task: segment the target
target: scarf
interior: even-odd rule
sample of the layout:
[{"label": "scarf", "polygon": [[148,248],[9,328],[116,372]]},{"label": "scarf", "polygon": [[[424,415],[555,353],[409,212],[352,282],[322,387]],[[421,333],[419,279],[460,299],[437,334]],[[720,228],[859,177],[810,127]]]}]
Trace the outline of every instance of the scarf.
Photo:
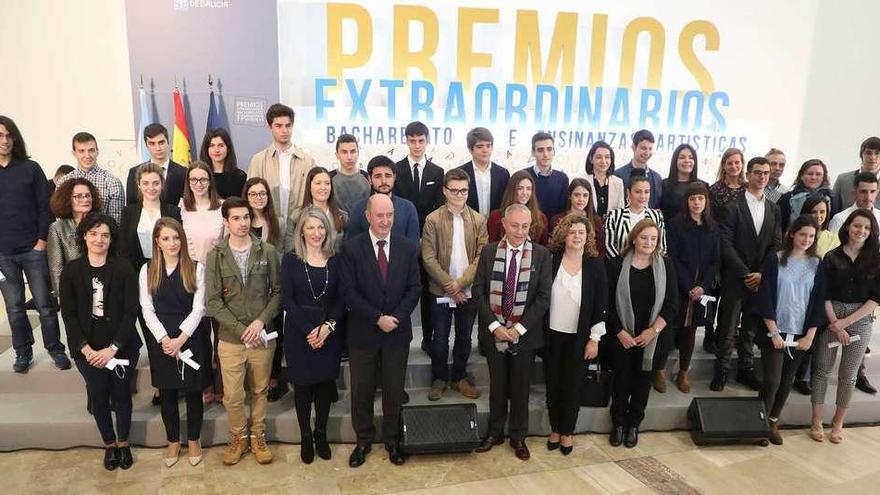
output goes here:
[{"label": "scarf", "polygon": [[509,318],[505,320],[502,314],[502,304],[505,281],[507,277],[505,268],[508,245],[505,237],[498,242],[489,288],[489,299],[490,309],[498,322],[506,326],[516,324],[522,316],[527,298],[531,269],[532,242],[527,238],[522,246],[522,250],[513,308]]},{"label": "scarf", "polygon": [[[633,256],[631,252],[623,258],[615,296],[617,311],[624,329],[631,335],[635,336],[635,321],[630,288],[630,271]],[[665,299],[666,283],[666,270],[662,257],[656,257],[651,264],[655,287],[655,296],[651,313],[650,322],[655,321],[661,309]],[[653,366],[653,359],[658,337],[653,338],[644,349],[642,364],[642,371],[651,371]]]}]

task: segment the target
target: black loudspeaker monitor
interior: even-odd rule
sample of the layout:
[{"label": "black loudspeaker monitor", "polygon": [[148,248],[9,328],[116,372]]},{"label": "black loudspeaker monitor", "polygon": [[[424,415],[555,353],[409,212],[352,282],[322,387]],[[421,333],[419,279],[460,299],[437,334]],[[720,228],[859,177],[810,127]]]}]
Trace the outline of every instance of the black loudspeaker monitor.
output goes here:
[{"label": "black loudspeaker monitor", "polygon": [[460,404],[403,406],[401,413],[401,451],[406,454],[445,453],[453,453],[470,452],[480,445],[479,431],[476,405],[472,403]]},{"label": "black loudspeaker monitor", "polygon": [[768,421],[763,402],[759,397],[732,397],[710,398],[693,398],[688,410],[688,418],[694,443],[698,445],[732,443],[755,443],[766,444],[769,433]]}]

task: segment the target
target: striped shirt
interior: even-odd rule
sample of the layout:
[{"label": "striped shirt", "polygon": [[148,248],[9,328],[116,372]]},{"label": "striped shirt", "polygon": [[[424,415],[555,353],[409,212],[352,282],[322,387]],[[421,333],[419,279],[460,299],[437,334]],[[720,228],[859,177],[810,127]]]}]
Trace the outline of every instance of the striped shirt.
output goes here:
[{"label": "striped shirt", "polygon": [[660,210],[647,208],[643,211],[643,215],[636,219],[628,207],[610,210],[605,218],[605,233],[606,253],[608,258],[613,258],[619,255],[625,246],[627,238],[632,228],[637,222],[643,218],[648,218],[652,220],[659,226],[660,234],[660,247],[661,253],[665,255],[667,246],[666,242],[664,218]]}]

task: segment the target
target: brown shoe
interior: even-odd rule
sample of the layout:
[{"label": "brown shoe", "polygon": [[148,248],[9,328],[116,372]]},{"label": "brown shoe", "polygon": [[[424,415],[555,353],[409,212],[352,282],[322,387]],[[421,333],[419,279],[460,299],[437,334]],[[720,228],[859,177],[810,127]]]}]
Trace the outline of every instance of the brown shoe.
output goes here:
[{"label": "brown shoe", "polygon": [[238,463],[243,455],[249,451],[247,436],[243,434],[239,435],[232,434],[228,446],[222,457],[223,463],[227,465],[233,465]]},{"label": "brown shoe", "polygon": [[653,388],[659,393],[666,393],[667,389],[666,382],[666,375],[665,370],[662,370],[654,372],[654,379]]},{"label": "brown shoe", "polygon": [[516,457],[521,460],[526,461],[530,459],[530,453],[528,448],[524,440],[520,440],[516,441],[512,439],[510,441],[510,445],[514,450]]},{"label": "brown shoe", "polygon": [[689,381],[688,370],[681,370],[676,376],[676,385],[680,392],[687,394],[691,393],[691,387]]},{"label": "brown shoe", "polygon": [[272,462],[273,458],[272,454],[266,442],[265,433],[250,435],[250,448],[257,462],[261,464],[267,464]]},{"label": "brown shoe", "polygon": [[446,382],[441,380],[434,380],[431,388],[428,394],[428,399],[431,401],[436,401],[441,399],[447,387]]},{"label": "brown shoe", "polygon": [[468,379],[465,378],[458,381],[452,383],[452,388],[460,393],[463,397],[471,399],[475,399],[480,397],[481,393]]},{"label": "brown shoe", "polygon": [[487,452],[493,448],[494,446],[499,445],[504,442],[503,436],[494,437],[492,436],[487,436],[479,446],[475,450],[475,452],[480,453]]},{"label": "brown shoe", "polygon": [[778,421],[774,421],[770,420],[769,423],[769,440],[771,444],[778,445],[783,445],[783,439],[780,433],[779,428]]}]

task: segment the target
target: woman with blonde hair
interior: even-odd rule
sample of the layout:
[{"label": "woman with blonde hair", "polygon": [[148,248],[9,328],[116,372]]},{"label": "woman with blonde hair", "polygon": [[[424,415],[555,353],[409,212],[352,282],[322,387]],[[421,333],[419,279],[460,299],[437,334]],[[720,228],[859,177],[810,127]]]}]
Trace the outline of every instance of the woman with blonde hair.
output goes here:
[{"label": "woman with blonde hair", "polygon": [[745,162],[743,152],[736,148],[728,148],[722,155],[716,176],[716,182],[709,187],[711,209],[716,215],[717,220],[722,221],[725,206],[734,201],[743,194],[746,188]]},{"label": "woman with blonde hair", "polygon": [[199,441],[203,415],[202,388],[206,371],[211,366],[211,353],[200,333],[206,331],[200,324],[205,312],[205,281],[204,266],[194,261],[189,255],[186,235],[180,222],[170,218],[160,218],[153,229],[153,258],[141,268],[139,276],[139,298],[149,334],[145,335],[153,386],[160,390],[161,412],[168,443],[164,456],[165,465],[170,468],[177,462],[180,449],[180,420],[178,408],[178,394],[183,391],[186,399],[189,461],[194,467],[202,460],[202,453]]}]

